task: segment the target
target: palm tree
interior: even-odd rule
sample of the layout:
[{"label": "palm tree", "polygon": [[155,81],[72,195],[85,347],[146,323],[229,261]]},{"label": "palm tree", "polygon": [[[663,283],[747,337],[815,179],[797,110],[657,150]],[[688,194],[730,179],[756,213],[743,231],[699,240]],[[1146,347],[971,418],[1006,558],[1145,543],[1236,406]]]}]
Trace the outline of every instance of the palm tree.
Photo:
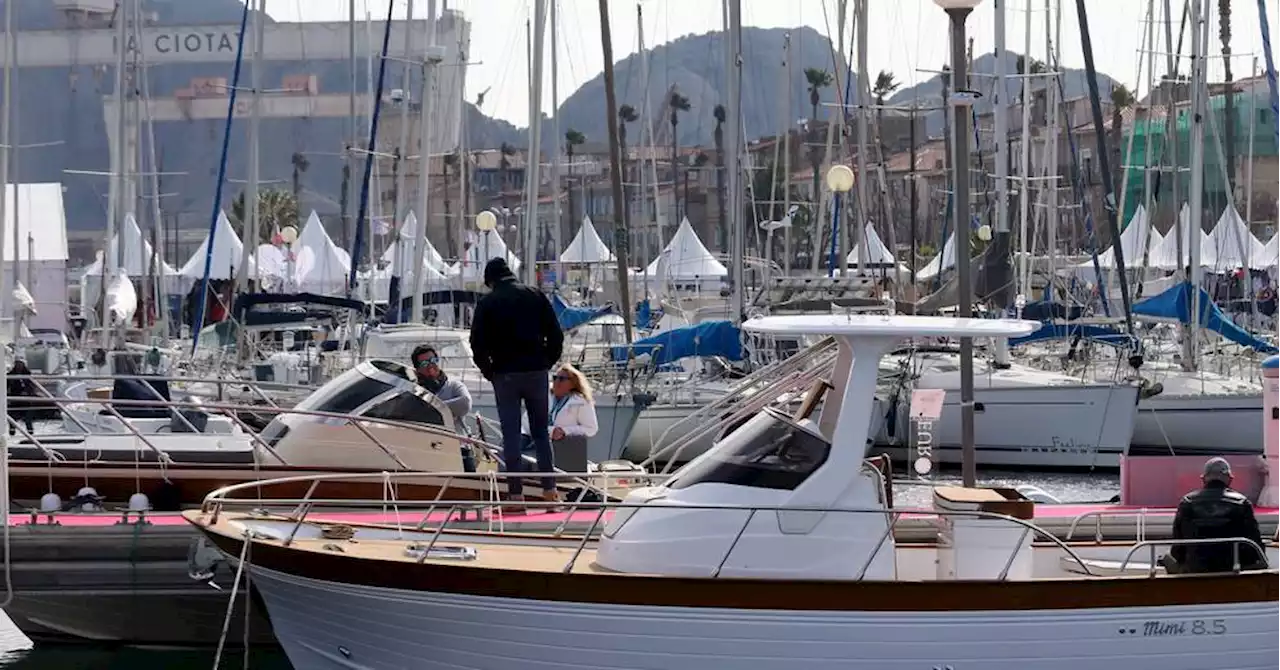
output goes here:
[{"label": "palm tree", "polygon": [[804,73],[808,85],[809,99],[811,107],[811,113],[809,124],[810,161],[812,170],[812,192],[815,205],[818,201],[820,190],[820,177],[819,172],[822,156],[817,133],[818,106],[821,98],[821,91],[831,85],[834,80],[830,73],[820,68],[805,68]]},{"label": "palm tree", "polygon": [[1121,165],[1123,157],[1122,141],[1123,135],[1123,112],[1133,106],[1136,101],[1132,93],[1122,84],[1116,83],[1112,89],[1110,99],[1112,104],[1111,115],[1110,141],[1113,148],[1112,152],[1115,157],[1113,164],[1116,168],[1113,184],[1118,188],[1122,188],[1124,171]]},{"label": "palm tree", "polygon": [[501,192],[500,197],[502,208],[508,207],[507,194],[510,189],[511,164],[510,157],[517,153],[516,149],[507,142],[502,142],[499,149],[500,155],[499,166],[501,178]]},{"label": "palm tree", "polygon": [[[569,175],[572,176],[573,165],[574,147],[585,143],[586,139],[585,135],[575,129],[571,128],[565,132],[565,144],[566,160],[568,164]],[[572,183],[571,178],[567,189],[568,203],[568,220],[571,224],[566,227],[562,227],[562,233],[568,230],[572,230],[572,222],[576,220],[575,213]]]},{"label": "palm tree", "polygon": [[300,201],[302,188],[301,183],[301,175],[307,171],[309,167],[309,161],[303,153],[299,152],[294,152],[291,157],[292,173],[292,192],[295,200]]},{"label": "palm tree", "polygon": [[446,253],[451,255],[455,254],[454,241],[454,228],[451,216],[451,197],[452,193],[450,181],[450,168],[457,168],[460,162],[460,151],[456,150],[444,156],[442,169],[443,173],[444,193],[443,203],[445,219]]},{"label": "palm tree", "polygon": [[[674,186],[679,184],[679,164],[678,157],[679,141],[678,134],[679,112],[692,110],[689,98],[672,89],[668,102],[670,113],[669,120],[672,131],[672,145],[671,160],[673,175],[673,193],[677,192]],[[683,214],[683,209],[677,206],[677,218]]]},{"label": "palm tree", "polygon": [[713,116],[716,122],[713,135],[716,152],[716,177],[717,209],[719,225],[719,248],[726,248],[728,241],[728,222],[726,214],[726,195],[724,189],[724,146],[723,127],[727,117],[725,107],[718,103],[713,110]]},{"label": "palm tree", "polygon": [[[271,244],[274,233],[287,226],[297,226],[299,218],[298,211],[298,201],[292,192],[278,189],[265,189],[258,192],[258,213],[259,217],[258,244]],[[246,201],[246,194],[242,191],[231,204],[231,217],[235,223],[243,225],[247,216]]]},{"label": "palm tree", "polygon": [[[1220,39],[1222,47],[1226,93],[1224,101],[1224,121],[1223,140],[1225,147],[1225,165],[1229,183],[1229,188],[1234,186],[1236,179],[1235,165],[1236,161],[1235,132],[1235,101],[1231,55],[1231,0],[1219,0],[1218,4]],[[1228,201],[1234,203],[1234,193],[1227,193]]]},{"label": "palm tree", "polygon": [[620,168],[623,179],[623,201],[621,209],[623,222],[623,230],[630,231],[629,218],[629,202],[627,184],[628,165],[627,142],[627,124],[638,121],[638,115],[634,107],[628,104],[624,104],[619,107],[618,112],[619,119],[618,128],[620,151]]}]

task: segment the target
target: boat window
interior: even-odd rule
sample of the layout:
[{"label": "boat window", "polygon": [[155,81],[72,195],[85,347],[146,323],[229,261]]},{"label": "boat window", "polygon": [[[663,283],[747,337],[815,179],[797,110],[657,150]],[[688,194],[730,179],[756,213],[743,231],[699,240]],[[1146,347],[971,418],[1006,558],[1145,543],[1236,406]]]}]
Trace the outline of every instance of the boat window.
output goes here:
[{"label": "boat window", "polygon": [[830,450],[830,442],[768,409],[752,418],[741,427],[723,439],[713,451],[691,463],[668,484],[669,488],[680,489],[699,483],[720,483],[767,489],[794,490],[825,462]]},{"label": "boat window", "polygon": [[302,410],[341,413],[349,413],[392,388],[389,384],[368,377],[357,370],[351,370],[330,382],[327,387],[319,389],[296,407]]},{"label": "boat window", "polygon": [[444,418],[438,410],[413,392],[405,390],[384,401],[380,402],[362,414],[367,417],[439,426],[444,426]]}]

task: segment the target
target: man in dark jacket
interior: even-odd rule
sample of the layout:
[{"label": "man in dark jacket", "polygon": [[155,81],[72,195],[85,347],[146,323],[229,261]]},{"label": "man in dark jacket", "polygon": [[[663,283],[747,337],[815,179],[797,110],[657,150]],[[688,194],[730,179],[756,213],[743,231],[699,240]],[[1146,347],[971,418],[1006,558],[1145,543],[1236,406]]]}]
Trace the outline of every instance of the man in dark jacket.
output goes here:
[{"label": "man in dark jacket", "polygon": [[[1224,458],[1214,457],[1205,462],[1202,476],[1203,488],[1188,494],[1181,500],[1173,522],[1173,539],[1188,539],[1246,538],[1262,546],[1260,529],[1249,500],[1243,495],[1229,487],[1232,477],[1229,463]],[[1243,543],[1222,542],[1172,546],[1165,564],[1169,572],[1189,573],[1233,572],[1238,551],[1239,565],[1245,569],[1261,567],[1261,558],[1253,547]]]},{"label": "man in dark jacket", "polygon": [[[539,472],[554,471],[553,455],[549,437],[549,371],[558,361],[562,353],[563,334],[551,303],[540,291],[518,282],[504,259],[496,258],[488,262],[484,271],[484,284],[492,290],[476,304],[472,321],[470,341],[476,366],[492,384],[503,436],[504,460],[509,472],[519,472],[522,464],[521,443],[521,402],[527,414]],[[542,482],[544,500],[558,500],[555,478],[546,477]],[[510,500],[523,500],[521,478],[509,478],[507,483]]]}]

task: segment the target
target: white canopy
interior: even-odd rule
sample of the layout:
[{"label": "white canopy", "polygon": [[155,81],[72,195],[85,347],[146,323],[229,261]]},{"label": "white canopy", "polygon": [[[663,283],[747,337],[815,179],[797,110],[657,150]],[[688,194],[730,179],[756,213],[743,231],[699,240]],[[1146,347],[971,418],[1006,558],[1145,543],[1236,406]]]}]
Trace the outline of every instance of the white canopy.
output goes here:
[{"label": "white canopy", "polygon": [[[1144,206],[1139,204],[1129,222],[1120,236],[1120,244],[1127,267],[1139,267],[1144,254],[1150,251],[1154,257],[1154,251],[1165,239],[1152,225],[1149,215]],[[1116,265],[1114,244],[1098,256],[1099,266],[1105,269],[1114,269]],[[1092,268],[1094,262],[1090,258],[1076,267]]]},{"label": "white canopy", "polygon": [[1273,235],[1269,242],[1264,245],[1255,256],[1253,260],[1253,268],[1266,269],[1276,268],[1280,263],[1280,233]]},{"label": "white canopy", "polygon": [[584,216],[581,226],[574,238],[566,248],[559,258],[562,263],[573,263],[582,264],[615,262],[616,258],[599,236],[589,216]]},{"label": "white canopy", "polygon": [[350,255],[336,246],[325,230],[316,212],[312,211],[293,246],[294,255],[293,272],[294,283],[298,291],[324,294],[342,291],[347,283],[350,270]]},{"label": "white canopy", "polygon": [[[153,247],[143,235],[133,214],[127,214],[124,221],[123,236],[125,242],[123,267],[129,276],[138,277],[148,275],[148,269],[152,261]],[[103,275],[104,266],[109,267],[115,264],[119,251],[118,247],[120,234],[116,233],[110,240],[107,252],[86,268],[85,275]],[[172,276],[176,271],[162,259],[158,257],[159,263],[155,273],[164,276]]]},{"label": "white canopy", "polygon": [[[212,256],[209,265],[209,278],[218,280],[231,279],[239,266],[243,249],[242,243],[224,212],[220,212],[216,221]],[[210,242],[207,235],[205,239],[179,271],[178,274],[185,278],[199,280],[204,276],[206,255]],[[251,256],[248,270],[252,272],[255,266]]]},{"label": "white canopy", "polygon": [[[1175,225],[1158,245],[1153,245],[1148,257],[1148,266],[1164,270],[1175,270],[1186,267],[1189,263],[1190,243],[1190,215],[1188,206],[1184,204]],[[1208,237],[1203,231],[1199,229],[1201,256],[1201,267],[1214,267],[1216,263],[1213,246]],[[1180,260],[1178,253],[1178,236],[1182,239],[1183,255]]]},{"label": "white canopy", "polygon": [[916,273],[917,281],[926,281],[955,266],[955,235],[954,230],[947,239],[941,252],[937,254],[934,258]]},{"label": "white canopy", "polygon": [[[650,276],[666,280],[685,281],[722,277],[728,274],[728,270],[707,250],[694,231],[686,216],[674,235],[659,256],[645,269]],[[660,265],[665,266],[665,276],[660,271]]]},{"label": "white canopy", "polygon": [[518,273],[522,263],[509,251],[501,235],[495,231],[480,231],[476,237],[476,242],[467,249],[462,259],[454,266],[453,271],[462,273],[464,280],[471,281],[483,280],[484,266],[492,259],[505,257],[512,271]]},{"label": "white canopy", "polygon": [[1224,211],[1208,236],[1208,242],[1211,247],[1216,269],[1225,271],[1239,267],[1252,266],[1255,257],[1262,252],[1264,246],[1252,233],[1235,208],[1229,205]]},{"label": "white canopy", "polygon": [[[415,215],[411,210],[406,216],[399,230],[399,240],[390,244],[382,256],[382,260],[393,268],[396,266],[396,255],[403,251],[403,255],[400,259],[400,265],[408,274],[412,265],[416,243],[416,230],[418,223]],[[452,274],[453,270],[444,260],[442,256],[432,244],[429,238],[424,238],[426,244],[423,256],[424,264],[430,269],[426,277],[431,278]]]},{"label": "white canopy", "polygon": [[[868,246],[868,261],[871,267],[886,266],[893,266],[897,260],[876,232],[871,222],[867,222],[864,227],[864,231]],[[853,266],[859,264],[860,244],[855,246],[846,259],[846,265]]]}]

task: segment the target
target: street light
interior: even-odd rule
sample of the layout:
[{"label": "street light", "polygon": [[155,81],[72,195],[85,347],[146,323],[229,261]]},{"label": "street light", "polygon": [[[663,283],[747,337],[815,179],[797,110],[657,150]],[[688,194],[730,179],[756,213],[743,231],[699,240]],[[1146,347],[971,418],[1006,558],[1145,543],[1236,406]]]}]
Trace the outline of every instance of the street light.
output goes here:
[{"label": "street light", "polygon": [[488,248],[489,236],[493,230],[497,227],[497,217],[493,212],[486,210],[480,212],[476,215],[475,222],[476,227],[483,234],[484,240],[483,250],[484,258],[483,262],[487,264],[488,260]]},{"label": "street light", "polygon": [[830,253],[829,258],[829,278],[834,276],[837,261],[836,257],[842,194],[846,193],[853,188],[855,179],[852,169],[845,165],[835,165],[827,172],[825,180],[828,188],[833,192],[834,200]]},{"label": "street light", "polygon": [[[953,111],[953,135],[954,159],[953,163],[954,225],[956,245],[955,256],[957,265],[958,313],[961,318],[972,318],[971,253],[970,170],[969,141],[972,130],[970,108],[976,96],[968,87],[965,22],[968,16],[982,0],[934,0],[935,4],[946,11],[951,20],[952,74],[952,97],[949,103]],[[976,455],[974,441],[973,338],[963,337],[960,342],[962,457],[962,480],[965,487],[976,486]]]}]

